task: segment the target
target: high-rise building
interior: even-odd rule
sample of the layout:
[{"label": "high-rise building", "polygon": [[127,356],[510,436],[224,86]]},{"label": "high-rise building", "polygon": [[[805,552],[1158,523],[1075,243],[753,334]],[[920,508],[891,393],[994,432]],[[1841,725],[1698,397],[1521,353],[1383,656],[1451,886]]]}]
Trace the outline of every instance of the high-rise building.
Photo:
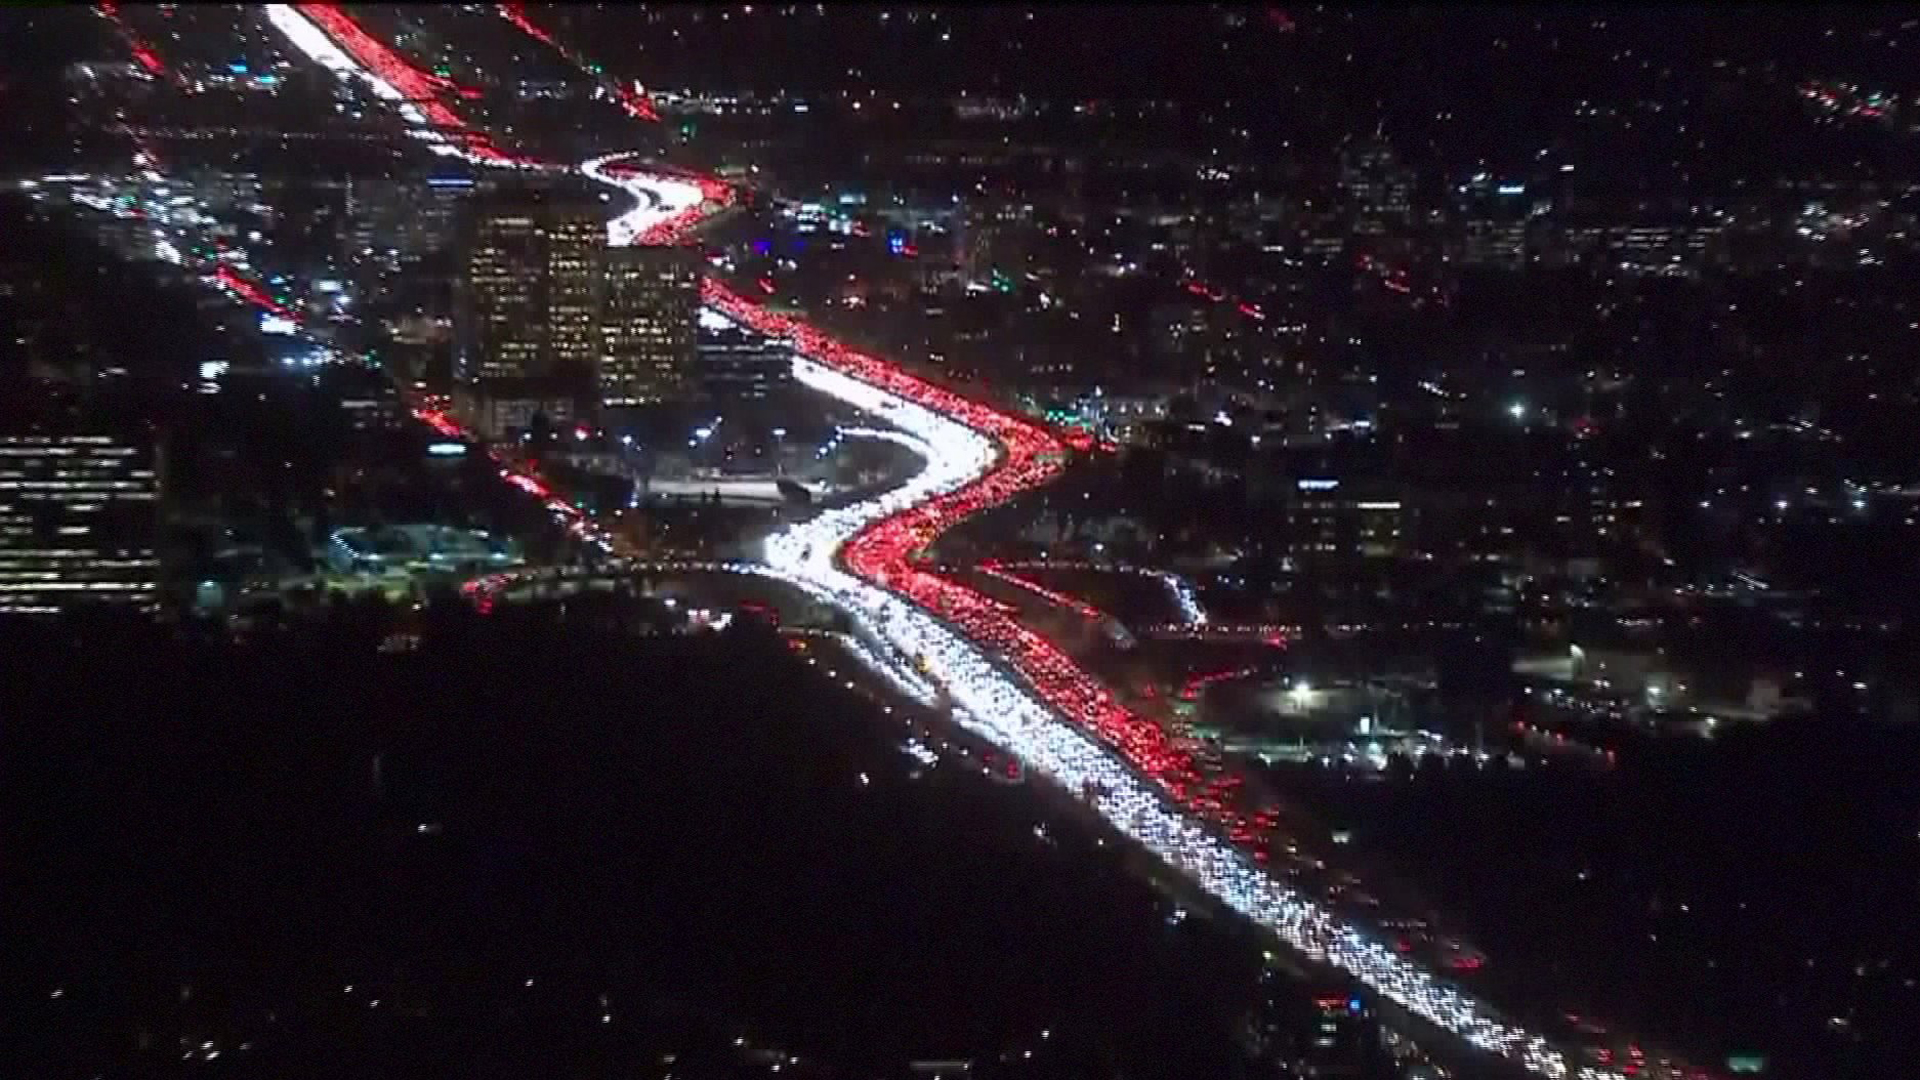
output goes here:
[{"label": "high-rise building", "polygon": [[512,436],[511,419],[541,412],[552,418],[556,401],[569,416],[595,399],[594,380],[599,358],[599,288],[606,242],[604,211],[599,202],[554,190],[511,188],[474,196],[463,229],[456,289],[455,410],[485,437],[497,439]]},{"label": "high-rise building", "polygon": [[729,405],[765,402],[792,383],[793,350],[786,341],[746,331],[720,316],[702,310],[699,315],[698,368],[701,389],[724,409]]},{"label": "high-rise building", "polygon": [[1391,147],[1380,141],[1369,141],[1350,146],[1342,151],[1340,165],[1340,190],[1358,216],[1357,231],[1378,234],[1386,223],[1405,223],[1410,217],[1413,174],[1401,164]]},{"label": "high-rise building", "polygon": [[548,374],[586,376],[596,371],[600,345],[598,331],[600,306],[599,287],[608,236],[604,216],[597,206],[575,206],[555,215],[547,225],[545,274],[548,289],[547,304],[548,330],[552,365]]},{"label": "high-rise building", "polygon": [[51,614],[78,603],[109,602],[151,611],[158,607],[158,563],[155,546],[158,523],[159,480],[152,450],[119,436],[97,433],[0,431],[0,612]]},{"label": "high-rise building", "polygon": [[456,377],[463,382],[482,383],[494,378],[589,377],[595,366],[598,275],[606,238],[603,210],[598,203],[542,192],[518,191],[475,200],[463,238],[461,264],[456,289]]},{"label": "high-rise building", "polygon": [[453,243],[464,203],[477,189],[473,178],[457,175],[431,176],[423,182],[415,175],[398,178],[349,178],[344,187],[345,225],[342,230],[343,255],[350,264],[369,264],[392,272],[403,264],[442,249]]},{"label": "high-rise building", "polygon": [[696,316],[699,306],[699,269],[695,253],[682,248],[634,246],[606,250],[600,314],[601,344],[597,379],[600,404],[605,407],[622,407],[682,398],[699,388],[695,370],[697,341]]}]

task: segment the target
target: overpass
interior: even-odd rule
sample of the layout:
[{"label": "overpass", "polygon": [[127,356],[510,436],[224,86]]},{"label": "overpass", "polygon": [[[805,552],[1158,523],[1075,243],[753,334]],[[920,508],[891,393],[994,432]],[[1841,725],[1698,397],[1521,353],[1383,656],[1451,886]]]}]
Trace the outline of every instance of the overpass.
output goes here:
[{"label": "overpass", "polygon": [[1218,643],[1259,643],[1280,646],[1299,635],[1301,628],[1298,624],[1211,623],[1196,624],[1186,623],[1159,623],[1139,626],[1133,629],[1137,636],[1152,640],[1172,641],[1176,640]]},{"label": "overpass", "polygon": [[1019,572],[1058,570],[1136,575],[1152,579],[1165,587],[1183,625],[1205,625],[1209,617],[1199,602],[1196,588],[1189,579],[1175,572],[1152,567],[1135,566],[1130,564],[1071,560],[1044,559],[1012,561],[994,561],[993,565],[1002,569]]},{"label": "overpass", "polygon": [[[648,480],[638,485],[642,496],[689,500],[717,496],[722,503],[758,504],[780,504],[788,501],[776,480],[761,478]],[[808,485],[797,481],[790,481],[803,488],[815,499],[825,498],[832,490],[821,484]]]}]

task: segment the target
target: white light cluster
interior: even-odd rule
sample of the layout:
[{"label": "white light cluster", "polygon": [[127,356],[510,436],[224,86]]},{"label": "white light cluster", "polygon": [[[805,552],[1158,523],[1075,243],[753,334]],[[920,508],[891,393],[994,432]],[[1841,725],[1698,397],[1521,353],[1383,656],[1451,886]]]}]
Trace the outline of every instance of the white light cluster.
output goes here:
[{"label": "white light cluster", "polygon": [[261,7],[269,23],[282,33],[296,49],[343,81],[361,80],[377,97],[393,106],[413,127],[413,135],[430,143],[431,151],[444,156],[462,156],[462,151],[451,143],[443,133],[433,130],[425,114],[400,91],[361,67],[322,30],[297,11],[294,4],[266,4]]},{"label": "white light cluster", "polygon": [[614,153],[581,163],[579,169],[587,177],[620,189],[635,199],[635,207],[610,220],[608,224],[608,241],[611,246],[626,246],[655,226],[697,207],[704,198],[701,188],[693,183],[655,174],[635,174],[629,177],[615,176],[607,166],[618,159],[633,157],[632,153]]},{"label": "white light cluster", "polygon": [[1161,570],[1148,569],[1142,572],[1159,580],[1167,587],[1180,613],[1181,621],[1192,626],[1205,626],[1209,619],[1198,601],[1197,593],[1190,581],[1180,575]]},{"label": "white light cluster", "polygon": [[[930,701],[943,687],[953,703],[954,722],[1012,753],[1070,791],[1080,792],[1103,818],[1226,904],[1310,957],[1342,968],[1377,993],[1480,1047],[1547,1077],[1614,1080],[1623,1074],[1583,1066],[1576,1074],[1549,1041],[1493,1017],[1486,1008],[1282,882],[1242,851],[1187,815],[1111,750],[1045,705],[1004,662],[990,656],[932,613],[842,570],[835,560],[841,547],[869,525],[968,484],[991,471],[1003,453],[992,439],[942,415],[812,360],[795,356],[796,381],[879,417],[905,434],[888,436],[920,453],[926,466],[903,484],[866,501],[828,510],[767,539],[765,566],[733,562],[723,569],[780,579],[846,612],[860,632],[851,645],[852,654],[917,700]],[[582,173],[642,197],[644,215],[668,215],[666,191],[673,179],[645,176],[611,177],[602,157],[582,167]],[[1170,581],[1187,622],[1205,621],[1189,585]],[[643,217],[634,217],[631,236],[644,230]]]},{"label": "white light cluster", "polygon": [[1469,997],[1353,927],[1256,865],[1242,852],[1189,818],[1104,746],[1052,713],[1012,675],[930,613],[839,569],[832,560],[836,549],[866,525],[966,483],[990,469],[998,453],[984,436],[860,381],[799,359],[795,375],[803,384],[880,415],[907,431],[930,455],[927,468],[901,486],[861,504],[833,510],[768,540],[767,556],[778,577],[807,582],[899,650],[890,662],[871,649],[855,653],[890,677],[898,677],[904,656],[923,662],[947,688],[955,703],[954,721],[1012,753],[1069,790],[1085,792],[1104,818],[1236,910],[1311,957],[1344,969],[1381,995],[1462,1036],[1474,1045],[1519,1061],[1532,1070],[1556,1078],[1571,1075],[1562,1055],[1543,1039],[1494,1018]]},{"label": "white light cluster", "polygon": [[296,49],[343,81],[360,80],[380,99],[390,105],[409,123],[409,135],[428,144],[429,151],[444,157],[456,157],[478,165],[538,171],[539,165],[502,156],[478,154],[437,128],[424,111],[401,91],[362,66],[331,40],[327,33],[289,4],[266,4],[261,6],[269,24],[281,32]]}]

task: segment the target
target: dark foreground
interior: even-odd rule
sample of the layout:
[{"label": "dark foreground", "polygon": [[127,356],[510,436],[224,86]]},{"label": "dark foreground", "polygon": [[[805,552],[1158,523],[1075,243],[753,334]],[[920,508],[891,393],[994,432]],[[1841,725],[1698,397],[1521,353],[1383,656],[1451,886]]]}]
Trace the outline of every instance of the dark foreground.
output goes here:
[{"label": "dark foreground", "polygon": [[1206,917],[1178,918],[1171,902],[1125,872],[1119,853],[1026,788],[999,785],[948,762],[919,774],[877,706],[829,685],[760,629],[696,638],[644,638],[521,612],[433,623],[416,652],[381,655],[377,632],[348,620],[231,645],[98,630],[10,640],[3,792],[7,840],[0,909],[0,1073],[10,1077],[592,1077],[769,1075],[905,1076],[916,1059],[972,1059],[976,1076],[1273,1076],[1304,1021],[1305,989],[1262,984],[1258,943]]}]

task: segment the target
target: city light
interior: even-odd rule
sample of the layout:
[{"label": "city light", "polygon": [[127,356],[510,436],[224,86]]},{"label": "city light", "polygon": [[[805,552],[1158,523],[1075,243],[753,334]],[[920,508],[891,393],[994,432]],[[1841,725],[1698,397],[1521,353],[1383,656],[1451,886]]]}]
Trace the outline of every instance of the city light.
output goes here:
[{"label": "city light", "polygon": [[[1619,1071],[1577,1064],[1547,1039],[1516,1026],[1269,871],[1261,841],[1272,832],[1270,814],[1246,815],[1233,806],[1231,777],[1209,776],[1157,722],[1133,714],[1053,643],[1012,619],[1004,605],[920,565],[929,544],[957,522],[1052,480],[1064,467],[1066,447],[1046,429],[933,385],[832,339],[804,320],[768,309],[708,279],[701,289],[706,306],[743,327],[792,342],[797,382],[875,416],[894,430],[885,433],[923,458],[924,467],[900,485],[870,499],[829,509],[766,540],[764,563],[709,564],[725,572],[766,575],[793,584],[846,613],[864,647],[855,654],[918,701],[950,701],[954,723],[1015,755],[1027,767],[1080,796],[1112,825],[1227,905],[1307,956],[1346,971],[1365,987],[1468,1042],[1554,1080],[1617,1080]],[[295,18],[333,50],[301,48],[323,63],[340,63],[420,124],[463,129],[434,98],[445,88],[403,65],[331,5],[301,5]],[[633,232],[633,243],[678,243],[715,208],[732,203],[730,187],[710,177],[610,173],[603,157],[580,171],[642,198],[658,199],[662,184],[694,184],[701,199]],[[502,467],[501,478],[544,501],[582,537],[599,539],[597,530],[536,477]],[[486,165],[518,165],[476,136],[455,147]],[[467,586],[483,608],[515,579],[498,575]],[[422,419],[456,438],[459,426],[441,415],[423,411]]]}]

